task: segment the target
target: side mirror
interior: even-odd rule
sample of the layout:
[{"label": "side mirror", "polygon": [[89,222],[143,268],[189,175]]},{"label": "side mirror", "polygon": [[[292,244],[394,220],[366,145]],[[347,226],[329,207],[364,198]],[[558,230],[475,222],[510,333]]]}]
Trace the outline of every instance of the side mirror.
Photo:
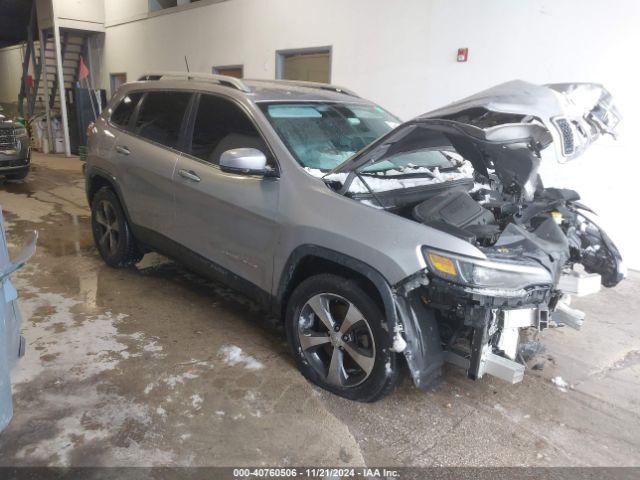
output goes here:
[{"label": "side mirror", "polygon": [[222,171],[233,173],[251,175],[270,175],[273,171],[267,164],[267,159],[264,153],[257,149],[253,148],[237,148],[225,151],[221,154],[219,164]]}]

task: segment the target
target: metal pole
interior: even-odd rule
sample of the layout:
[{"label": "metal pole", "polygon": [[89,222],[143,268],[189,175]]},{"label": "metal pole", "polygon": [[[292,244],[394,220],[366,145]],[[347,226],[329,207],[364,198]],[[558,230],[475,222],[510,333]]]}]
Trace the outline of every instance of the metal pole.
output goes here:
[{"label": "metal pole", "polygon": [[98,120],[97,119],[97,116],[96,109],[93,102],[92,93],[93,90],[91,85],[89,82],[89,77],[85,78],[85,82],[87,87],[89,98],[89,99],[94,117],[94,121]]},{"label": "metal pole", "polygon": [[55,11],[53,13],[53,28],[57,70],[60,107],[62,121],[65,156],[71,157],[68,119],[64,81],[63,60],[61,54],[60,30],[58,26]]},{"label": "metal pole", "polygon": [[41,72],[43,84],[43,92],[47,125],[47,129],[50,152],[53,147],[53,136],[51,124],[51,120],[49,102],[49,90],[47,74],[46,53],[46,45],[47,41],[46,34],[42,29],[39,30],[40,48],[40,56]]},{"label": "metal pole", "polygon": [[93,73],[92,50],[92,46],[91,35],[88,35],[86,39],[86,50],[87,66],[89,70],[89,76],[87,79],[90,89],[89,94],[92,107],[94,106],[93,102],[95,97],[97,108],[97,114],[101,114],[101,107],[99,99],[96,93],[93,89],[94,82]]}]

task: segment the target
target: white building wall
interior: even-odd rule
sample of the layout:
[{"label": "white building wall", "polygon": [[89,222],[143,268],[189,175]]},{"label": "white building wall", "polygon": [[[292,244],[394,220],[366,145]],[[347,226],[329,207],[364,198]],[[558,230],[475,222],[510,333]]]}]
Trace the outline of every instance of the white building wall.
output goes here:
[{"label": "white building wall", "polygon": [[105,23],[105,0],[51,0],[53,5],[53,11],[57,19],[57,23],[59,27],[79,30],[103,32]]}]

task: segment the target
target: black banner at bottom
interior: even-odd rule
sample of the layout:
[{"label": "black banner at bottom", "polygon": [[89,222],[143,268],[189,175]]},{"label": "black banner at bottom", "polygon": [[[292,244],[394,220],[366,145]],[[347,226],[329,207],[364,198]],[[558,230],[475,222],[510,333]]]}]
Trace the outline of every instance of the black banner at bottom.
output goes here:
[{"label": "black banner at bottom", "polygon": [[562,480],[566,479],[571,480],[635,480],[640,479],[640,467],[515,467],[427,467],[423,468],[407,467],[222,467],[85,467],[60,468],[38,467],[0,467],[0,480],[7,480],[148,480],[212,480],[287,479],[291,478],[306,479],[340,479],[433,480],[449,480],[458,479],[481,480]]}]

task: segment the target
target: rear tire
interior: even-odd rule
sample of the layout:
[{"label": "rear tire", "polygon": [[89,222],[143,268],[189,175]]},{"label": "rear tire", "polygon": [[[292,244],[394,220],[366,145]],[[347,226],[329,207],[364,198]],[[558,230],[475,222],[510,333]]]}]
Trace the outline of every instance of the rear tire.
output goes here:
[{"label": "rear tire", "polygon": [[123,268],[131,266],[140,261],[144,255],[138,248],[117,195],[108,187],[103,187],[95,194],[91,203],[91,220],[94,242],[103,260],[110,266],[116,268]]},{"label": "rear tire", "polygon": [[321,274],[306,279],[294,291],[288,301],[286,319],[286,329],[288,340],[300,371],[311,382],[335,394],[351,400],[366,402],[373,402],[390,393],[396,385],[399,375],[399,363],[397,354],[391,351],[390,337],[384,326],[384,317],[376,303],[358,285],[355,281],[331,274]]}]

